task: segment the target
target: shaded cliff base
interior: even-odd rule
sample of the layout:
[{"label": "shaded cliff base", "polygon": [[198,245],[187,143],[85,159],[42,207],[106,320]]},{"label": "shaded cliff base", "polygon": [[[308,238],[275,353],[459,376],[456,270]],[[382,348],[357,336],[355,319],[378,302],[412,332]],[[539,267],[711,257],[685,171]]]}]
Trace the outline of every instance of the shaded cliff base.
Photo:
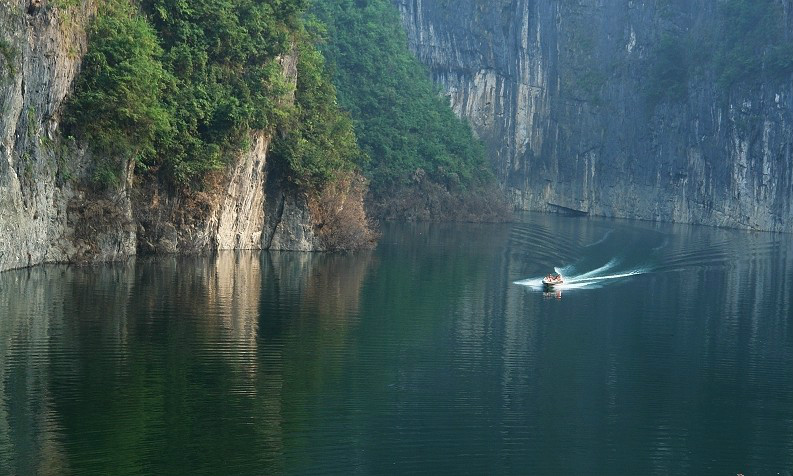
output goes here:
[{"label": "shaded cliff base", "polygon": [[411,221],[502,222],[510,220],[512,214],[512,208],[494,182],[464,188],[459,184],[440,184],[429,179],[422,169],[418,169],[413,175],[409,184],[386,187],[371,190],[366,198],[366,206],[370,215],[382,220]]},{"label": "shaded cliff base", "polygon": [[201,254],[222,250],[341,251],[373,248],[378,236],[363,207],[368,184],[359,173],[349,172],[317,189],[309,189],[295,185],[286,179],[278,164],[266,159],[267,138],[261,135],[258,145],[224,170],[208,174],[198,187],[175,189],[159,178],[156,170],[135,172],[130,164],[121,185],[113,189],[99,189],[90,179],[90,167],[83,169],[81,178],[73,178],[63,185],[68,190],[63,227],[54,244],[41,242],[36,245],[48,251],[41,258],[34,257],[29,250],[27,260],[0,262],[0,271],[46,263],[86,264],[122,260],[137,255]]},{"label": "shaded cliff base", "polygon": [[365,197],[368,187],[364,178],[354,173],[349,173],[328,184],[320,190],[310,192],[307,196],[307,204],[323,248],[330,251],[346,251],[373,248],[379,236],[374,223],[369,217],[365,208]]},{"label": "shaded cliff base", "polygon": [[365,181],[357,172],[345,174],[317,189],[310,189],[298,186],[288,181],[277,164],[268,164],[259,170],[244,167],[245,175],[241,177],[236,170],[209,174],[200,187],[193,189],[170,190],[165,183],[155,180],[142,180],[133,190],[133,213],[137,227],[137,254],[191,254],[228,249],[306,251],[343,251],[372,248],[377,236],[364,210]]}]

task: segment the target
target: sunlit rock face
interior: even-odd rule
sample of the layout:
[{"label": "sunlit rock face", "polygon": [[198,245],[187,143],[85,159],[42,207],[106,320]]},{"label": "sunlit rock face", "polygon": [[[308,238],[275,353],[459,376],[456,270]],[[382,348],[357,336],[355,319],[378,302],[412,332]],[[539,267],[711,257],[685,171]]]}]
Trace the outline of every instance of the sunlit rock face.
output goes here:
[{"label": "sunlit rock face", "polygon": [[[790,77],[774,80],[752,80],[726,90],[718,85],[712,62],[689,61],[687,73],[680,81],[684,92],[676,97],[661,89],[661,98],[654,97],[653,69],[663,37],[689,35],[696,47],[699,33],[713,29],[718,17],[715,2],[676,0],[665,2],[621,0],[617,1],[500,0],[488,2],[469,0],[392,0],[401,13],[410,46],[445,91],[456,114],[467,118],[486,145],[501,183],[514,205],[520,209],[550,211],[570,209],[597,215],[793,232],[793,161],[790,154],[793,143],[793,87]],[[790,12],[786,11],[784,21],[791,26]]]},{"label": "sunlit rock face", "polygon": [[[89,184],[93,159],[84,144],[78,144],[62,135],[61,115],[88,46],[87,29],[96,12],[96,2],[89,0],[63,3],[32,0],[0,1],[0,195],[0,271],[45,263],[110,261],[124,259],[139,253],[198,253],[212,250],[269,248],[308,251],[323,250],[323,245],[313,230],[318,219],[310,213],[304,194],[280,180],[267,180],[273,166],[267,161],[272,135],[261,131],[251,131],[250,146],[233,159],[226,169],[214,175],[200,192],[176,196],[151,178],[136,177],[134,164],[129,164],[117,189],[99,192]],[[296,55],[284,55],[280,62],[286,81],[296,82],[297,68]]]}]

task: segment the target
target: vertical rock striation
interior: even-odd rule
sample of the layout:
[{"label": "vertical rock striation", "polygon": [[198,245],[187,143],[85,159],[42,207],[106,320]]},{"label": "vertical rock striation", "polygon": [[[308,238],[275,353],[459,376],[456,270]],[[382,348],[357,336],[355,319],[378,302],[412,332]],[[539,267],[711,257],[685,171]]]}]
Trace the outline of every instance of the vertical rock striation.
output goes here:
[{"label": "vertical rock striation", "polygon": [[[60,133],[60,117],[65,100],[78,73],[87,45],[87,28],[96,9],[94,1],[60,2],[41,0],[0,0],[0,271],[46,263],[120,260],[140,252],[193,253],[224,249],[269,249],[316,251],[330,248],[319,233],[323,220],[322,212],[311,209],[307,192],[290,185],[267,159],[272,135],[262,131],[251,132],[249,148],[244,151],[223,170],[210,177],[204,189],[197,191],[175,192],[150,175],[138,176],[130,162],[120,187],[112,192],[99,192],[90,186],[92,156]],[[296,55],[288,55],[281,59],[284,75],[294,83],[297,76]],[[349,198],[358,205],[363,204],[363,191]]]},{"label": "vertical rock striation", "polygon": [[[309,208],[305,192],[288,183],[281,172],[268,159],[272,136],[262,131],[253,131],[249,138],[250,147],[223,171],[212,174],[201,191],[184,190],[176,193],[170,192],[154,181],[136,188],[133,192],[136,196],[134,212],[138,225],[138,247],[141,252],[168,253],[196,253],[209,250],[254,250],[269,249],[299,251],[321,251],[325,249],[315,230],[319,218]],[[294,84],[297,79],[297,56],[295,52],[280,59],[283,75]],[[283,101],[292,101],[294,97],[286,97]]]},{"label": "vertical rock striation", "polygon": [[[392,0],[401,13],[411,48],[445,90],[456,113],[467,118],[487,146],[501,182],[516,208],[547,211],[572,210],[596,215],[780,231],[793,231],[793,161],[790,154],[793,143],[793,83],[790,78],[735,86],[727,91],[718,87],[714,70],[707,64],[696,65],[698,75],[683,78],[685,93],[679,98],[653,99],[651,76],[657,48],[663,37],[713,29],[717,5],[703,0],[658,2],[629,0],[603,1],[501,0],[486,2],[474,0]],[[785,25],[792,26],[789,9],[785,9]]]},{"label": "vertical rock striation", "polygon": [[[70,146],[59,134],[60,113],[63,102],[78,72],[81,58],[86,49],[86,26],[94,10],[94,3],[85,1],[68,6],[37,0],[4,0],[0,7],[0,40],[4,53],[0,70],[0,270],[28,266],[39,263],[70,260],[89,253],[103,259],[113,259],[127,254],[134,249],[134,236],[128,225],[130,219],[129,202],[123,189],[113,196],[102,197],[92,204],[93,210],[114,217],[114,227],[104,227],[101,223],[87,224],[82,220],[85,211],[81,205],[86,195],[73,179],[84,173],[88,161],[85,154]],[[92,239],[90,245],[82,239],[90,234]]]}]

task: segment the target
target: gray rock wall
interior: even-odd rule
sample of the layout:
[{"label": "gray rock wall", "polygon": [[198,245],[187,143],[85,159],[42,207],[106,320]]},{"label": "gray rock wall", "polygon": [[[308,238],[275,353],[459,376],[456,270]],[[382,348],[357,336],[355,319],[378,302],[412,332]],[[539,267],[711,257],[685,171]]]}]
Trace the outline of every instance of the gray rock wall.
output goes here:
[{"label": "gray rock wall", "polygon": [[[793,81],[761,82],[733,88],[728,94],[716,87],[715,74],[706,67],[687,80],[685,98],[649,101],[648,84],[654,54],[663,35],[679,35],[713,26],[715,3],[702,0],[640,1],[560,0],[392,0],[401,13],[411,47],[445,90],[456,113],[469,119],[477,134],[484,140],[506,193],[518,209],[554,211],[564,207],[596,215],[793,232],[793,162],[790,151],[793,144]],[[792,26],[789,7],[785,24]]]},{"label": "gray rock wall", "polygon": [[[165,253],[198,253],[209,250],[255,250],[268,249],[298,251],[322,251],[324,247],[314,230],[316,219],[311,212],[303,191],[288,184],[279,170],[267,160],[272,137],[267,133],[256,131],[249,136],[251,147],[245,151],[223,172],[209,178],[205,190],[173,194],[165,192],[158,184],[143,185],[134,189],[135,200],[134,213],[138,227],[139,250],[144,252]],[[297,55],[285,55],[280,61],[284,75],[294,84],[297,79]],[[285,97],[283,101],[292,101],[294,97]]]},{"label": "gray rock wall", "polygon": [[[61,135],[60,118],[65,100],[79,71],[81,59],[87,48],[86,29],[96,9],[95,2],[86,0],[75,6],[58,7],[66,3],[43,0],[0,0],[0,193],[0,271],[44,263],[105,261],[123,259],[139,252],[194,253],[220,249],[276,249],[310,251],[323,249],[314,232],[314,221],[303,193],[278,181],[268,180],[267,158],[270,142],[269,134],[254,132],[251,139],[252,146],[215,177],[212,186],[195,193],[173,194],[150,177],[137,177],[131,163],[120,189],[109,192],[97,192],[88,185],[92,160],[89,153]],[[282,58],[283,73],[294,82],[297,74],[295,55]],[[266,216],[266,196],[271,196],[286,204],[277,216]],[[264,236],[265,222],[271,231]]]},{"label": "gray rock wall", "polygon": [[[85,167],[84,155],[68,149],[61,139],[59,131],[59,111],[79,68],[80,59],[86,48],[85,28],[93,8],[89,2],[64,10],[24,0],[4,0],[0,5],[0,40],[6,54],[0,60],[0,270],[46,262],[66,260],[82,252],[69,223],[69,204],[80,197],[80,192],[67,177],[78,176]],[[103,236],[100,240],[115,241],[116,250],[108,249],[106,254],[125,253],[129,248],[128,238],[123,232],[113,237]]]}]

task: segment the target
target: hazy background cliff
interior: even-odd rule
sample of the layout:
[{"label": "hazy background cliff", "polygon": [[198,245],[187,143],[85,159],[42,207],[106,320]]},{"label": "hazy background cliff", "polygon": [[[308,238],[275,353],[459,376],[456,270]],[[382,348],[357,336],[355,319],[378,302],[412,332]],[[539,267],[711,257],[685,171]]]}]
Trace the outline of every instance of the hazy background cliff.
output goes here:
[{"label": "hazy background cliff", "polygon": [[771,230],[793,231],[792,89],[789,38],[791,15],[789,1],[780,1],[602,1],[503,0],[488,2],[472,0],[392,0],[400,10],[411,48],[444,88],[456,113],[469,119],[475,131],[484,140],[500,180],[514,205],[520,209],[554,211],[564,207],[597,215]]}]

